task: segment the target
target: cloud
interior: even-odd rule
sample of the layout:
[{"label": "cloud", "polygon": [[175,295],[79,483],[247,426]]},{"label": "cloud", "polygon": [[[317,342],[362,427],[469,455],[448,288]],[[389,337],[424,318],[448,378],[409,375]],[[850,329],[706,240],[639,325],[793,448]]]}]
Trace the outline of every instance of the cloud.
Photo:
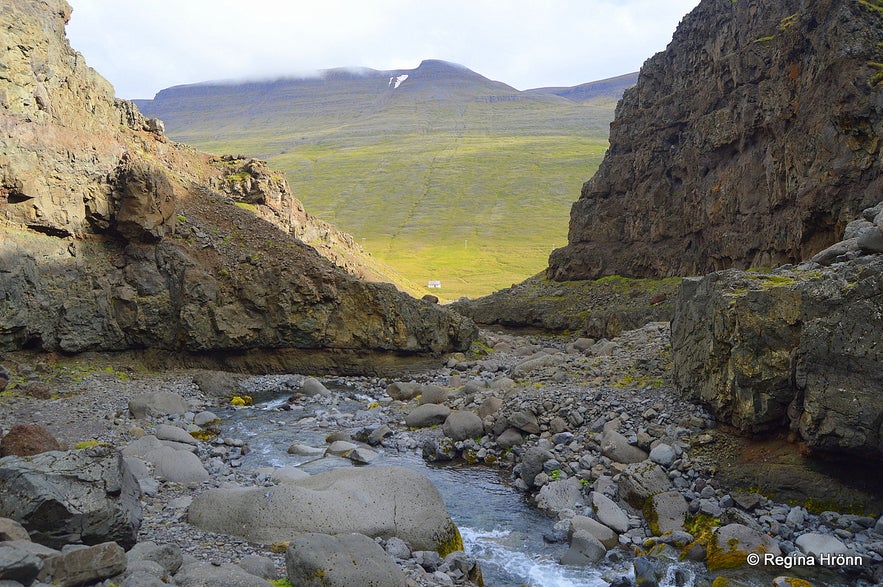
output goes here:
[{"label": "cloud", "polygon": [[275,77],[343,66],[388,69],[416,67],[422,59],[435,58],[460,63],[481,74],[520,88],[573,85],[637,70],[645,59],[666,46],[677,23],[699,0],[510,0],[502,3],[497,0],[325,0],[318,2],[292,2],[288,0],[149,0],[70,0],[74,10],[68,33],[73,47],[85,54],[88,63],[113,83],[120,97],[145,98],[168,86],[217,79]]}]

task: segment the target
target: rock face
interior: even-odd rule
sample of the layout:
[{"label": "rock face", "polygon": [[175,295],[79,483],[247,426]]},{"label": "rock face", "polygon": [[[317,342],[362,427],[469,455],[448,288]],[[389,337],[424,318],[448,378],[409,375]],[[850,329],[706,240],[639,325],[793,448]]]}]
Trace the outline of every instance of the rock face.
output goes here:
[{"label": "rock face", "polygon": [[883,129],[883,87],[879,63],[883,62],[883,16],[878,3],[867,1],[842,2],[835,0],[703,0],[681,23],[667,49],[645,62],[635,86],[625,92],[611,127],[610,147],[596,175],[584,187],[572,209],[567,247],[552,252],[547,275],[556,280],[592,279],[615,274],[636,277],[695,275],[728,268],[771,267],[804,259],[839,239],[848,220],[878,200],[883,187],[880,160]]},{"label": "rock face", "polygon": [[[296,237],[300,207],[283,181],[259,162],[209,156],[169,141],[129,103],[114,99],[112,87],[83,63],[64,38],[64,26],[71,8],[62,0],[37,3],[15,0],[0,12],[0,24],[8,33],[8,55],[0,88],[0,234],[0,289],[6,293],[0,304],[0,350],[31,348],[72,352],[153,348],[175,352],[235,354],[241,368],[335,367],[360,353],[363,364],[372,362],[366,352],[435,353],[464,348],[476,334],[471,322],[434,305],[413,299],[386,285],[364,283],[341,271]],[[317,349],[332,349],[338,356],[315,357]]]},{"label": "rock face", "polygon": [[0,515],[20,522],[29,532],[33,540],[54,548],[59,548],[70,543],[98,544],[112,540],[125,547],[130,547],[135,543],[141,520],[140,490],[137,482],[120,455],[108,448],[94,447],[84,450],[64,452],[54,451],[28,457],[11,456],[0,459]]},{"label": "rock face", "polygon": [[796,269],[764,274],[728,270],[684,282],[672,326],[672,349],[675,383],[686,395],[708,404],[718,418],[746,432],[761,432],[791,427],[805,439],[810,449],[879,458],[883,455],[883,397],[878,391],[883,382],[879,367],[883,358],[883,256],[857,254],[852,261],[823,266],[811,263]]}]

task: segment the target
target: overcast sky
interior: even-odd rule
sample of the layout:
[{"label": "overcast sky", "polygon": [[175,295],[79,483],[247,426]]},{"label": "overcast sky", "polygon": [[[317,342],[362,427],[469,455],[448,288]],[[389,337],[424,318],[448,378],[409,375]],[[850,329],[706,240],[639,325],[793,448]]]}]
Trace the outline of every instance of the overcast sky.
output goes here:
[{"label": "overcast sky", "polygon": [[304,74],[334,67],[367,67],[375,69],[410,69],[429,58],[457,62],[483,75],[521,89],[546,86],[569,86],[637,71],[645,59],[666,47],[680,19],[698,4],[697,0],[148,0],[68,0],[74,9],[67,31],[73,48],[85,54],[87,62],[114,85],[119,98],[150,98],[161,89],[175,85],[222,79],[262,78]]}]

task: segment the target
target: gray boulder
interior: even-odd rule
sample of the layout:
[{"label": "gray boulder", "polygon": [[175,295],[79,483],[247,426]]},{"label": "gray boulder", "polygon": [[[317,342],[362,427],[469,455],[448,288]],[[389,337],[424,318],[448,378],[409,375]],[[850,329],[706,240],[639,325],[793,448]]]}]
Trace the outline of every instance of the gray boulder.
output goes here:
[{"label": "gray boulder", "polygon": [[650,519],[647,520],[654,535],[659,535],[684,530],[684,524],[688,510],[688,505],[682,494],[677,491],[668,491],[651,496],[649,502]]},{"label": "gray boulder", "polygon": [[248,573],[268,580],[275,579],[277,575],[276,567],[274,561],[268,557],[257,555],[250,555],[242,558],[238,566]]},{"label": "gray boulder", "polygon": [[619,542],[619,535],[610,528],[594,519],[584,516],[575,516],[570,520],[569,538],[578,531],[587,532],[594,536],[597,539],[608,549],[618,546]]},{"label": "gray boulder", "polygon": [[301,480],[309,477],[309,473],[298,468],[292,467],[287,467],[285,468],[273,469],[270,475],[270,481],[277,484],[284,483],[288,483]]},{"label": "gray boulder", "polygon": [[526,411],[519,411],[510,415],[508,419],[509,425],[530,434],[539,434],[540,430],[537,418],[532,412]]},{"label": "gray boulder", "polygon": [[421,384],[411,381],[413,382],[394,382],[387,387],[387,393],[393,400],[408,401],[420,394],[421,388]]},{"label": "gray boulder", "polygon": [[606,429],[602,432],[601,441],[601,454],[617,462],[627,464],[642,462],[648,458],[648,454],[639,448],[630,444],[626,437],[612,429]]},{"label": "gray boulder", "polygon": [[509,448],[520,445],[524,443],[524,438],[519,430],[515,428],[509,427],[504,430],[496,439],[497,443],[503,448]]},{"label": "gray boulder", "polygon": [[307,377],[303,382],[300,390],[304,395],[311,396],[330,396],[331,392],[318,380],[312,377]]},{"label": "gray boulder", "polygon": [[41,581],[64,587],[72,587],[89,584],[104,579],[118,575],[127,569],[126,553],[123,548],[114,542],[107,542],[89,547],[75,549],[46,558],[38,576]]},{"label": "gray boulder", "polygon": [[673,483],[663,469],[658,465],[649,461],[630,464],[621,474],[618,486],[618,492],[621,499],[633,507],[641,510],[651,496],[670,490]]},{"label": "gray boulder", "polygon": [[184,484],[197,484],[207,480],[209,475],[199,458],[194,454],[185,450],[175,450],[165,446],[147,455],[149,460],[154,463],[156,476],[172,482]]},{"label": "gray boulder", "polygon": [[398,466],[337,469],[317,474],[303,480],[268,488],[256,487],[209,490],[194,498],[189,510],[189,521],[204,530],[238,536],[264,544],[288,540],[303,532],[316,532],[332,534],[356,533],[385,538],[397,536],[417,550],[436,550],[454,542],[458,533],[435,486],[419,473]]},{"label": "gray boulder", "polygon": [[674,447],[664,443],[660,443],[652,448],[649,454],[649,460],[664,467],[670,466],[677,459],[677,453]]},{"label": "gray boulder", "polygon": [[138,561],[149,561],[154,562],[160,565],[167,574],[175,574],[183,564],[183,554],[180,546],[172,544],[168,544],[158,545],[151,541],[146,541],[137,543],[127,554],[127,558],[130,563]]},{"label": "gray boulder", "polygon": [[586,566],[596,563],[604,558],[607,550],[603,544],[593,535],[587,531],[579,529],[572,534],[569,548],[560,559],[561,564],[565,565]]},{"label": "gray boulder", "polygon": [[408,414],[405,420],[407,426],[413,428],[423,428],[443,424],[446,419],[451,412],[450,408],[442,405],[432,404],[425,404],[417,407]]},{"label": "gray boulder", "polygon": [[165,424],[161,424],[156,426],[155,436],[160,440],[166,440],[184,444],[198,445],[198,441],[186,431],[179,427]]},{"label": "gray boulder", "polygon": [[536,476],[543,472],[543,466],[546,461],[554,457],[548,450],[536,446],[528,449],[524,454],[522,458],[522,462],[518,465],[521,478],[529,488],[533,486]]},{"label": "gray boulder", "polygon": [[767,535],[743,525],[737,524],[729,524],[719,528],[715,531],[707,549],[706,562],[708,569],[712,571],[723,568],[730,568],[734,566],[743,566],[747,564],[747,554],[752,553],[762,554],[767,553],[777,556],[782,554],[777,542]]},{"label": "gray boulder", "polygon": [[107,447],[97,446],[88,449],[65,452],[50,452],[30,457],[6,457],[0,460],[0,516],[16,520],[28,530],[33,540],[57,548],[69,543],[96,544],[113,540],[126,548],[135,544],[142,517],[139,485],[123,460],[121,454]]},{"label": "gray boulder", "polygon": [[18,541],[0,542],[0,581],[15,581],[27,585],[33,582],[37,577],[44,564],[42,559],[37,555],[18,545]]},{"label": "gray boulder", "polygon": [[491,396],[484,399],[478,409],[478,414],[481,419],[485,418],[488,416],[496,414],[503,405],[503,400],[495,396]]},{"label": "gray boulder", "polygon": [[448,400],[448,392],[443,388],[433,385],[425,385],[421,387],[419,400],[418,402],[420,405],[425,404],[442,404]]},{"label": "gray boulder", "polygon": [[183,414],[187,412],[187,405],[183,399],[179,394],[171,392],[157,392],[153,393],[139,395],[131,399],[128,404],[129,410],[133,418],[140,419],[150,416],[163,416],[177,414]]},{"label": "gray boulder", "polygon": [[175,584],[179,587],[268,587],[267,579],[250,574],[238,566],[231,563],[223,563],[218,566],[202,561],[184,565],[174,577]]},{"label": "gray boulder", "polygon": [[537,508],[553,512],[558,512],[575,509],[576,504],[583,501],[582,488],[580,481],[575,477],[570,477],[563,480],[552,481],[544,485],[540,490],[536,498]]},{"label": "gray boulder", "polygon": [[26,529],[16,521],[8,518],[0,518],[0,542],[9,541],[30,541],[29,535]]},{"label": "gray boulder", "polygon": [[842,541],[833,536],[817,533],[807,533],[800,536],[795,540],[795,544],[802,553],[818,558],[821,554],[844,555],[849,555],[853,554]]},{"label": "gray boulder", "polygon": [[365,535],[353,534],[330,535],[315,533],[307,533],[293,539],[286,553],[286,567],[289,580],[300,587],[359,587],[364,586],[405,587],[407,579],[391,558],[379,545]]},{"label": "gray boulder", "polygon": [[482,421],[477,415],[469,411],[463,410],[453,410],[446,418],[443,425],[443,431],[445,435],[455,441],[466,440],[472,438],[476,438],[484,435],[484,429]]},{"label": "gray boulder", "polygon": [[603,524],[620,534],[626,532],[629,528],[629,523],[627,514],[623,511],[621,507],[604,495],[598,492],[592,492],[590,496],[591,505],[597,519]]}]

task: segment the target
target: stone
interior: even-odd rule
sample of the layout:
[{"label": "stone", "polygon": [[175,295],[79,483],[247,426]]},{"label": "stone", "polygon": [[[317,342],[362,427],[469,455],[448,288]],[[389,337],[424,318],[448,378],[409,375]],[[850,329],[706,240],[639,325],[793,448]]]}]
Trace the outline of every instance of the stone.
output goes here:
[{"label": "stone", "polygon": [[403,467],[372,467],[336,469],[313,475],[307,479],[273,487],[251,487],[209,490],[195,497],[189,511],[189,521],[203,530],[233,535],[264,544],[291,539],[299,533],[313,531],[334,534],[355,532],[382,538],[398,536],[416,550],[433,550],[450,543],[454,538],[456,531],[437,490],[430,481],[418,473]]},{"label": "stone", "polygon": [[295,467],[288,467],[286,468],[273,469],[273,470],[270,476],[270,481],[277,484],[286,483],[302,480],[310,476],[307,472]]},{"label": "stone", "polygon": [[277,575],[276,567],[274,561],[268,557],[257,555],[249,555],[244,557],[239,561],[238,566],[248,573],[255,576],[263,578],[268,580],[275,579]]},{"label": "stone", "polygon": [[155,436],[160,440],[167,440],[179,443],[194,445],[198,445],[198,441],[186,431],[178,427],[164,424],[160,424],[156,426]]},{"label": "stone", "polygon": [[227,399],[247,393],[242,386],[242,376],[237,374],[220,371],[213,371],[203,370],[193,376],[193,381],[197,386],[201,392],[210,397]]},{"label": "stone", "polygon": [[0,391],[3,391],[6,387],[11,378],[11,374],[9,370],[4,366],[0,364]]},{"label": "stone", "polygon": [[38,556],[21,547],[14,541],[0,542],[0,580],[7,581],[16,581],[22,584],[28,585],[35,580],[43,566],[43,560]]},{"label": "stone", "polygon": [[621,474],[618,486],[618,494],[621,499],[636,509],[642,509],[648,499],[654,495],[667,491],[672,488],[672,482],[663,469],[658,465],[649,461],[630,464]]},{"label": "stone", "polygon": [[178,415],[186,413],[188,408],[184,400],[179,394],[172,392],[154,392],[156,393],[143,394],[133,397],[129,402],[129,410],[133,418],[142,419],[149,416],[153,417],[157,416]]},{"label": "stone", "polygon": [[451,412],[450,408],[441,405],[433,404],[425,404],[417,407],[408,414],[405,419],[406,426],[413,428],[422,428],[437,425],[442,425]]},{"label": "stone", "polygon": [[528,434],[539,434],[540,430],[536,415],[528,411],[518,411],[508,416],[508,422],[510,426],[518,429]]},{"label": "stone", "polygon": [[392,399],[402,401],[408,401],[420,394],[421,388],[420,384],[412,381],[410,382],[395,382],[389,385],[386,390],[387,393]]},{"label": "stone", "polygon": [[268,583],[265,578],[250,574],[238,566],[227,562],[216,565],[206,562],[199,561],[189,564],[184,564],[174,578],[175,584],[179,587],[267,587]]},{"label": "stone", "polygon": [[674,448],[670,445],[664,443],[660,443],[651,449],[648,458],[653,462],[665,467],[670,466],[678,456]]},{"label": "stone", "polygon": [[367,438],[368,444],[374,446],[381,444],[384,439],[394,434],[394,432],[387,424],[382,424],[372,431],[371,431]]},{"label": "stone", "polygon": [[326,455],[331,455],[345,457],[352,451],[357,448],[357,444],[342,440],[336,440],[329,445],[325,452]]},{"label": "stone", "polygon": [[522,461],[519,466],[520,476],[528,488],[533,487],[535,479],[539,474],[543,472],[543,466],[546,461],[552,458],[552,454],[548,450],[535,446],[526,450],[522,458]]},{"label": "stone", "polygon": [[38,424],[15,424],[5,436],[0,441],[0,457],[13,455],[20,456],[36,455],[45,452],[62,450],[61,446],[49,430]]},{"label": "stone", "polygon": [[472,412],[464,410],[453,410],[446,418],[443,425],[443,431],[445,435],[455,441],[460,441],[480,437],[484,435],[484,427],[481,418]]},{"label": "stone", "polygon": [[729,524],[716,529],[707,548],[706,565],[710,571],[747,566],[747,555],[751,553],[762,554],[767,553],[777,556],[782,554],[778,544],[770,537],[760,532],[739,524]]},{"label": "stone", "polygon": [[194,415],[194,424],[198,426],[203,427],[218,422],[219,420],[218,416],[212,412],[208,411],[202,411]]},{"label": "stone", "polygon": [[433,385],[425,385],[420,387],[419,405],[428,404],[444,404],[448,399],[448,392],[443,388]]},{"label": "stone", "polygon": [[483,400],[478,409],[478,416],[483,419],[489,416],[494,415],[498,412],[503,405],[503,400],[495,396],[489,396]]},{"label": "stone", "polygon": [[158,545],[151,541],[145,541],[135,544],[127,553],[127,560],[131,563],[137,561],[149,561],[157,563],[168,574],[174,574],[179,570],[183,563],[183,554],[180,546],[173,544],[168,544]]},{"label": "stone", "polygon": [[301,443],[293,443],[287,450],[288,454],[303,456],[323,456],[327,450],[322,448],[309,446]]},{"label": "stone", "polygon": [[561,556],[560,563],[563,565],[586,566],[596,563],[603,559],[607,550],[603,544],[592,534],[584,530],[579,529],[572,533],[570,540],[570,545],[567,551]]},{"label": "stone", "polygon": [[629,522],[627,514],[614,502],[609,498],[598,492],[593,491],[590,495],[591,506],[597,519],[603,524],[619,534],[625,533],[629,528]]},{"label": "stone", "polygon": [[876,225],[859,229],[856,236],[859,249],[864,252],[873,254],[883,252],[883,235]]},{"label": "stone", "polygon": [[654,535],[660,535],[668,533],[683,531],[688,509],[687,501],[679,491],[666,491],[652,495],[648,502],[650,515],[647,520]]},{"label": "stone", "polygon": [[536,497],[537,507],[542,510],[546,510],[557,513],[566,510],[575,510],[577,504],[583,502],[582,485],[577,477],[570,477],[566,479],[549,482],[542,487]]},{"label": "stone", "polygon": [[347,453],[346,457],[355,463],[364,464],[368,464],[376,460],[380,456],[378,453],[363,446],[359,446]]},{"label": "stone", "polygon": [[524,439],[520,431],[516,428],[508,427],[497,437],[496,442],[504,449],[524,444]]},{"label": "stone", "polygon": [[601,439],[601,449],[602,455],[606,456],[614,461],[626,464],[642,462],[648,458],[647,453],[635,446],[631,445],[626,437],[614,430],[606,429],[602,432]]},{"label": "stone", "polygon": [[577,515],[570,520],[569,534],[568,538],[577,531],[583,531],[591,534],[603,544],[606,549],[611,549],[619,546],[619,535],[609,527],[589,517]]},{"label": "stone", "polygon": [[404,541],[397,537],[391,537],[386,542],[384,546],[384,550],[395,559],[402,560],[408,560],[411,556],[411,552],[409,547]]},{"label": "stone", "polygon": [[[142,514],[138,482],[128,469],[120,454],[107,447],[97,446],[88,449],[65,452],[49,452],[27,457],[6,457],[0,460],[0,516],[16,520],[28,530],[32,540],[55,547],[70,543],[96,543],[114,541],[125,547],[135,544]],[[52,515],[47,518],[46,511],[51,511]]]},{"label": "stone", "polygon": [[289,580],[296,585],[306,587],[352,587],[358,585],[372,585],[394,587],[405,587],[406,581],[403,573],[379,545],[366,536],[359,534],[343,534],[334,536],[316,533],[305,533],[295,538],[286,552],[286,567]]},{"label": "stone", "polygon": [[27,530],[16,521],[9,518],[0,518],[0,542],[9,541],[31,541]]},{"label": "stone", "polygon": [[114,542],[106,542],[97,545],[73,550],[46,558],[39,574],[40,580],[64,587],[75,587],[115,576],[126,570],[127,564],[127,558],[124,549]]},{"label": "stone", "polygon": [[842,541],[833,536],[819,533],[805,533],[795,539],[795,544],[800,551],[805,554],[817,558],[822,554],[845,555],[853,555]]},{"label": "stone", "polygon": [[194,454],[185,450],[175,450],[165,446],[155,451],[148,456],[148,460],[154,464],[156,476],[172,482],[184,484],[197,484],[207,480],[209,475],[199,458]]},{"label": "stone", "polygon": [[318,380],[312,377],[308,377],[304,379],[301,387],[300,392],[308,396],[330,396],[331,392]]}]

